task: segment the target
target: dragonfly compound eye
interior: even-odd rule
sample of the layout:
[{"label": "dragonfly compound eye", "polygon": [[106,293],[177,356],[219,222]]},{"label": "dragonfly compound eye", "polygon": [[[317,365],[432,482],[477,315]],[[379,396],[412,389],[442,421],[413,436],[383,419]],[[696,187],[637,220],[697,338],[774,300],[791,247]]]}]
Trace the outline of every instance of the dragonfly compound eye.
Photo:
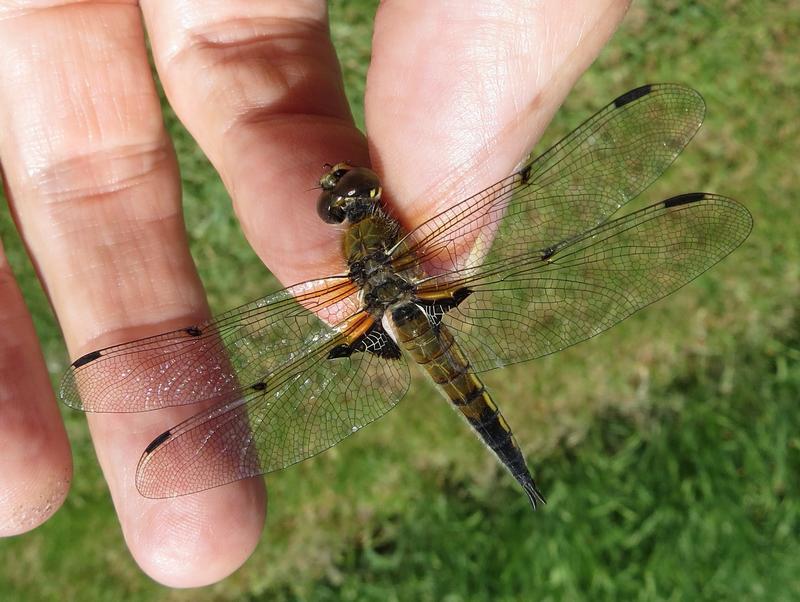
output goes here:
[{"label": "dragonfly compound eye", "polygon": [[320,187],[324,190],[331,190],[334,188],[344,175],[353,169],[351,165],[345,162],[340,162],[333,166],[327,165],[328,171],[324,174],[320,180]]},{"label": "dragonfly compound eye", "polygon": [[335,186],[332,192],[341,196],[354,199],[378,201],[382,191],[379,178],[373,171],[367,168],[360,167],[351,169],[345,174],[344,174]]},{"label": "dragonfly compound eye", "polygon": [[326,190],[321,193],[318,199],[317,206],[317,212],[320,218],[325,222],[329,224],[338,224],[344,222],[346,215],[343,200],[340,196],[334,195],[329,191]]}]

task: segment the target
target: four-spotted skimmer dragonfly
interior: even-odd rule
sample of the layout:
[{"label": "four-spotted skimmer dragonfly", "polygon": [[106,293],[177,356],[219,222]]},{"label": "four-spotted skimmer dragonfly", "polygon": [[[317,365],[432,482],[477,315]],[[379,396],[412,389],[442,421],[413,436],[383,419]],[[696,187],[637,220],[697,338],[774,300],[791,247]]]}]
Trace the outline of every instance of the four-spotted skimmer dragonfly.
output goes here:
[{"label": "four-spotted skimmer dragonfly", "polygon": [[419,364],[523,488],[533,506],[543,501],[515,437],[478,375],[486,371],[550,354],[592,337],[691,281],[743,243],[752,228],[752,217],[744,207],[731,199],[708,193],[683,194],[621,217],[612,216],[665,171],[698,130],[706,109],[699,93],[677,84],[646,85],[622,95],[540,156],[530,158],[512,175],[405,232],[383,204],[380,181],[373,171],[340,162],[322,176],[318,211],[322,220],[344,226],[342,249],[348,273],[303,283],[230,311],[205,323],[88,353],[74,362],[61,385],[61,397],[70,406],[92,412],[136,412],[204,401],[213,405],[157,437],[144,451],[135,481],[142,495],[159,498],[192,493],[286,467],[324,451],[392,409],[406,392],[410,381],[407,357]]}]

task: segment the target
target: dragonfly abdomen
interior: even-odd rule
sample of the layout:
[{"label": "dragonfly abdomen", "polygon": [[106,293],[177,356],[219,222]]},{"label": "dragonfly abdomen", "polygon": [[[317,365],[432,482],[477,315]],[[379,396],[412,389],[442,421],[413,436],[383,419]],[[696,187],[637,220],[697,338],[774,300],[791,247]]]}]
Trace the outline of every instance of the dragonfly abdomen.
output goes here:
[{"label": "dragonfly abdomen", "polygon": [[544,501],[531,476],[523,455],[509,426],[480,379],[470,368],[468,359],[459,348],[453,336],[444,324],[433,325],[425,311],[411,302],[395,308],[390,315],[399,342],[417,363],[422,366],[479,437],[524,488],[533,507]]}]

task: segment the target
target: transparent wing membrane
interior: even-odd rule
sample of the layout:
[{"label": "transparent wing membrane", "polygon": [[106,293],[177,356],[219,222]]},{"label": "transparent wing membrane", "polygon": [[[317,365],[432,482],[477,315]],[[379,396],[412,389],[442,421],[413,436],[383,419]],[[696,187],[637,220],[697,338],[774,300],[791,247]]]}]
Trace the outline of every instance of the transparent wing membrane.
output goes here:
[{"label": "transparent wing membrane", "polygon": [[604,221],[661,175],[693,137],[702,123],[705,107],[702,97],[690,88],[672,84],[658,84],[636,89],[614,101],[540,156],[529,158],[516,173],[423,223],[409,234],[395,262],[404,265],[407,256],[424,263],[427,272],[436,275],[450,271],[479,270],[491,247],[495,257],[513,257],[551,246],[580,234]]},{"label": "transparent wing membrane", "polygon": [[144,496],[159,498],[186,494],[221,485],[232,481],[281,469],[324,451],[392,409],[407,390],[410,378],[405,358],[386,360],[370,353],[360,353],[330,360],[328,354],[343,338],[328,337],[296,361],[267,376],[263,382],[250,387],[240,398],[227,401],[199,414],[161,435],[142,457],[137,474],[137,487]]},{"label": "transparent wing membrane", "polygon": [[299,284],[225,313],[205,323],[93,352],[75,361],[64,376],[60,389],[61,398],[69,406],[91,412],[136,412],[227,397],[238,394],[240,387],[256,382],[279,366],[290,363],[319,338],[330,332],[333,326],[360,310],[355,294],[357,289],[348,278],[330,278]]},{"label": "transparent wing membrane", "polygon": [[[729,198],[705,193],[685,194],[615,219],[614,214],[660,176],[692,138],[703,120],[705,106],[698,92],[679,85],[661,84],[639,87],[614,101],[540,156],[528,159],[514,174],[419,225],[392,248],[391,257],[367,257],[352,274],[360,283],[368,278],[367,269],[390,269],[404,278],[397,290],[418,299],[435,328],[440,320],[452,331],[475,372],[550,354],[595,335],[686,284],[734,250],[749,234],[753,220],[745,208]],[[206,323],[89,353],[75,361],[62,382],[61,397],[69,406],[95,412],[133,412],[206,401],[208,408],[156,438],[141,457],[136,486],[147,497],[167,497],[199,491],[288,466],[325,450],[391,410],[410,385],[407,364],[396,344],[380,329],[379,314],[347,275],[300,284],[223,314]],[[339,208],[330,204],[327,215],[333,219]],[[378,236],[367,227],[364,236]]]},{"label": "transparent wing membrane", "polygon": [[694,279],[731,252],[747,238],[752,226],[752,217],[743,206],[729,198],[703,193],[676,197],[596,227],[578,237],[553,246],[546,253],[535,251],[508,259],[502,249],[493,248],[480,270],[465,269],[466,275],[448,273],[430,280],[425,287],[448,288],[453,277],[472,292],[461,304],[443,317],[444,323],[454,331],[474,370],[479,372],[553,353],[600,333],[644,307],[664,297]]}]

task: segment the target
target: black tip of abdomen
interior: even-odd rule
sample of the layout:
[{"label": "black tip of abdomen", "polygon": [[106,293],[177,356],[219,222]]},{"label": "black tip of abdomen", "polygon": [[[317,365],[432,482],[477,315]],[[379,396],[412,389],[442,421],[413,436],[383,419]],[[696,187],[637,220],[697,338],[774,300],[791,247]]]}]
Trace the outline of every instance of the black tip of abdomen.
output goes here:
[{"label": "black tip of abdomen", "polygon": [[533,510],[537,510],[537,505],[542,505],[546,504],[546,501],[542,493],[541,493],[532,479],[527,479],[520,483],[525,491]]}]

